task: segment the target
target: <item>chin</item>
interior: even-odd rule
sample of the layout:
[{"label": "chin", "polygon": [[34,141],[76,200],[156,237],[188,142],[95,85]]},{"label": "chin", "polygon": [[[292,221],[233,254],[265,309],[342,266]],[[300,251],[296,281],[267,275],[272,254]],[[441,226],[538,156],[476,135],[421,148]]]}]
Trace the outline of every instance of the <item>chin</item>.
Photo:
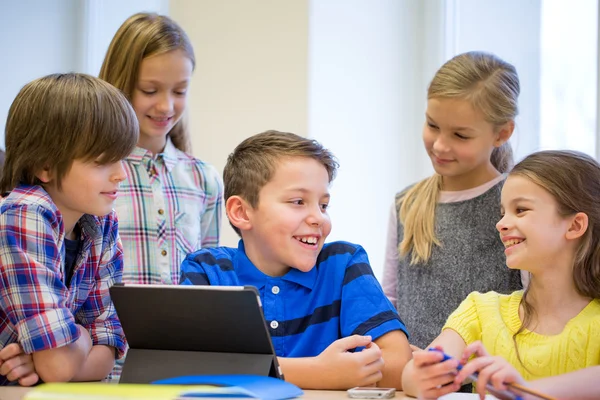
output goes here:
[{"label": "chin", "polygon": [[316,261],[316,260],[311,264],[309,265],[305,263],[306,264],[297,264],[293,267],[296,269],[302,272],[309,272],[315,267]]}]

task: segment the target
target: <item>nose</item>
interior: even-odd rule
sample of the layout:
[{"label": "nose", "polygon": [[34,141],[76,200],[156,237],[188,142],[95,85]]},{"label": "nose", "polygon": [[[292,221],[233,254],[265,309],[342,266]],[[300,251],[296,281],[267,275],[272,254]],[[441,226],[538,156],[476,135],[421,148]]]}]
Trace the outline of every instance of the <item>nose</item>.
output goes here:
[{"label": "nose", "polygon": [[314,207],[311,207],[311,208],[308,215],[306,220],[309,225],[314,226],[322,226],[326,217],[325,213],[322,209],[320,204],[318,204]]},{"label": "nose", "polygon": [[112,173],[112,180],[115,182],[120,182],[124,181],[127,177],[127,173],[125,169],[124,162],[120,161],[116,163],[115,162],[114,167]]},{"label": "nose", "polygon": [[156,105],[156,109],[160,112],[165,114],[170,113],[173,109],[173,102],[174,104],[173,98],[170,92],[166,92],[161,96],[160,96]]},{"label": "nose", "polygon": [[496,229],[500,232],[504,232],[508,231],[509,227],[509,217],[506,215],[505,215],[497,222],[496,227]]},{"label": "nose", "polygon": [[437,153],[443,153],[448,151],[449,150],[449,146],[446,141],[445,135],[441,134],[439,134],[436,138],[433,144],[433,150]]}]

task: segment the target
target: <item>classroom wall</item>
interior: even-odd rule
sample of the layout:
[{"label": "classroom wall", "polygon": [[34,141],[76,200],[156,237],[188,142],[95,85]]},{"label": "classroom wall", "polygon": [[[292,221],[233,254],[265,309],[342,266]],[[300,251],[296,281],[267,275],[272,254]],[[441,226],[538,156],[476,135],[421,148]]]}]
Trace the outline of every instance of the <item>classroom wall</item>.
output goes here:
[{"label": "classroom wall", "polygon": [[[196,156],[213,164],[222,172],[228,155],[238,143],[248,136],[270,129],[293,132],[303,136],[307,136],[307,90],[308,3],[304,0],[247,0],[242,2],[235,0],[172,0],[170,4],[170,14],[186,31],[194,46],[197,61],[189,96],[189,114],[193,151]],[[224,217],[222,245],[237,246],[238,237]]]},{"label": "classroom wall", "polygon": [[24,84],[34,79],[47,74],[57,72],[66,72],[77,68],[80,44],[77,33],[79,29],[78,16],[81,11],[77,0],[55,0],[51,2],[31,0],[8,2],[0,2],[0,47],[2,54],[0,65],[0,147],[4,149],[4,128],[9,108],[14,98]]}]

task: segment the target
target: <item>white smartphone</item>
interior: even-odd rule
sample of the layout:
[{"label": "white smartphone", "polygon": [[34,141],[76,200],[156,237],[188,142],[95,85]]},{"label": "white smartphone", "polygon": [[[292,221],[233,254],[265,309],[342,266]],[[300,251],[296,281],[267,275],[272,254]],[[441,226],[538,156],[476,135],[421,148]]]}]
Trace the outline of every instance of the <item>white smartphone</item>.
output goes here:
[{"label": "white smartphone", "polygon": [[364,399],[387,399],[395,397],[395,388],[362,387],[355,387],[347,390],[348,396],[349,398]]}]

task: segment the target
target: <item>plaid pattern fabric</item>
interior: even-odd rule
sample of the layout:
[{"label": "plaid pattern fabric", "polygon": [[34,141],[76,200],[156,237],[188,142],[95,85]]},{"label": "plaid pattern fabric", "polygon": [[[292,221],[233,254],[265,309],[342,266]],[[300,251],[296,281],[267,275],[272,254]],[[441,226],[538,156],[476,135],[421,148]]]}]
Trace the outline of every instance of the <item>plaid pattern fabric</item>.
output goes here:
[{"label": "plaid pattern fabric", "polygon": [[137,147],[125,162],[128,178],[122,183],[116,208],[119,219],[119,232],[124,248],[124,261],[123,282],[141,284],[178,284],[181,264],[187,254],[201,248],[218,246],[223,190],[221,179],[215,168],[177,149],[168,138],[164,152],[154,157],[150,151]]},{"label": "plaid pattern fabric", "polygon": [[[84,215],[80,220],[82,247],[76,261],[72,279],[67,289],[64,280],[65,233],[61,214],[43,188],[39,186],[18,186],[2,202],[0,208],[0,308],[0,348],[18,341],[26,353],[59,347],[75,342],[79,336],[76,324],[84,326],[90,334],[94,345],[107,345],[117,348],[119,358],[124,354],[126,347],[125,338],[108,291],[109,287],[121,280],[122,266],[122,248],[119,241],[117,220],[114,212],[104,217]],[[4,377],[0,377],[0,386],[8,383]]]}]

